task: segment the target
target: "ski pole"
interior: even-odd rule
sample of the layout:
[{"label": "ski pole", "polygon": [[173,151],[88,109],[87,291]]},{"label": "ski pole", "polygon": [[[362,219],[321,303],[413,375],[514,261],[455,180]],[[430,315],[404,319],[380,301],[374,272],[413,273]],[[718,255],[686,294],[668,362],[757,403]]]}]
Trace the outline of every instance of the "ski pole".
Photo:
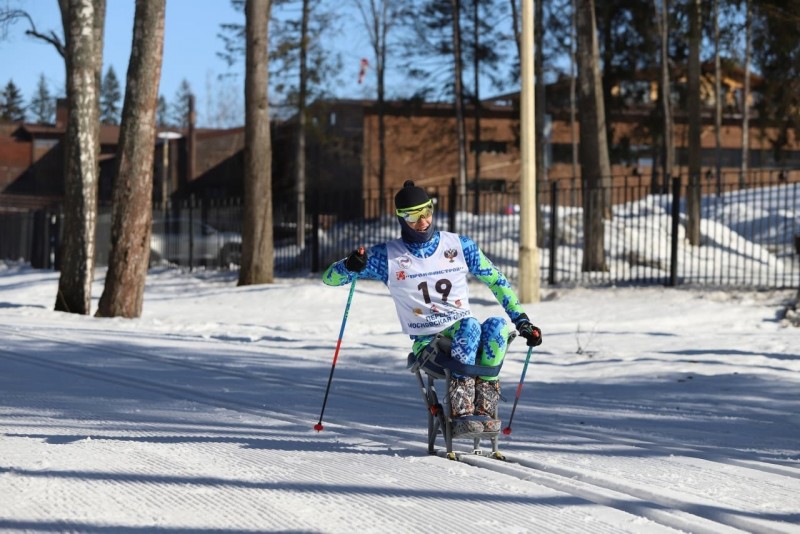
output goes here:
[{"label": "ski pole", "polygon": [[[332,364],[325,393],[321,411],[318,423],[314,425],[314,429],[318,432],[322,431],[324,428],[322,421],[331,385],[332,379],[340,348],[346,323],[348,317],[351,304],[357,279],[354,279],[351,283],[351,285],[344,313],[338,339],[336,346]],[[360,247],[358,252],[363,253],[364,248]]]},{"label": "ski pole", "polygon": [[518,385],[514,402],[509,420],[507,427],[503,429],[503,435],[511,435],[511,424],[521,393],[524,380],[533,348],[534,347],[529,347],[528,350],[521,376],[520,381]]}]

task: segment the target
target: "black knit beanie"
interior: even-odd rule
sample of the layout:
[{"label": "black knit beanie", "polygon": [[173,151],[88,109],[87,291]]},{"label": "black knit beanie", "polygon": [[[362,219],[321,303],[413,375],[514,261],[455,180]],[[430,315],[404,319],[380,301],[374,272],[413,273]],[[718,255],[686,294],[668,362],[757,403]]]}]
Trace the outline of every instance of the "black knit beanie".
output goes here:
[{"label": "black knit beanie", "polygon": [[[396,209],[403,209],[418,206],[432,200],[423,189],[415,186],[413,180],[406,180],[403,188],[395,195],[395,205]],[[430,224],[426,230],[421,232],[414,230],[407,224],[401,216],[397,216],[401,229],[401,238],[405,241],[411,243],[426,243],[434,236],[435,230],[435,224]]]},{"label": "black knit beanie", "polygon": [[395,197],[395,205],[396,209],[405,209],[421,205],[429,201],[430,199],[425,190],[419,187],[415,186],[413,180],[405,180],[404,187],[399,190]]}]

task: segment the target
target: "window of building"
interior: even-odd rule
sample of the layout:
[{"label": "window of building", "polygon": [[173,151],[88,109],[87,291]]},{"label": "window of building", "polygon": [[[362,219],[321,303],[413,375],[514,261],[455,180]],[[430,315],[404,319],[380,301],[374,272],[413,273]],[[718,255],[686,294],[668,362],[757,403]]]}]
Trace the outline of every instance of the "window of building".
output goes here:
[{"label": "window of building", "polygon": [[[480,149],[480,153],[486,153],[503,154],[507,153],[507,143],[502,141],[489,141],[481,140],[479,145]],[[475,141],[471,141],[469,149],[471,153],[476,153],[476,145]]]},{"label": "window of building", "polygon": [[59,141],[56,139],[43,139],[35,138],[34,141],[34,149],[38,151],[41,150],[48,150],[58,144]]}]

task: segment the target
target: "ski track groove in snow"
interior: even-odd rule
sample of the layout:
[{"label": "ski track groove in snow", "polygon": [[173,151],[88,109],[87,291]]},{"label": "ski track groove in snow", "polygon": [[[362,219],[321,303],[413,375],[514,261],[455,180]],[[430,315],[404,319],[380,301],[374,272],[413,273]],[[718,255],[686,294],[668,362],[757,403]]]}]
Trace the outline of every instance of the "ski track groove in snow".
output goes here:
[{"label": "ski track groove in snow", "polygon": [[[341,473],[335,478],[329,473],[321,477],[317,466],[311,463],[305,468],[302,461],[294,464],[293,480],[308,478],[308,489],[302,485],[296,490],[303,493],[303,501],[308,503],[307,510],[297,509],[297,499],[287,500],[287,511],[276,510],[270,500],[272,523],[261,524],[259,528],[277,529],[289,526],[305,530],[308,526],[291,519],[296,515],[303,517],[312,514],[323,519],[326,513],[331,514],[332,524],[347,522],[353,530],[373,531],[374,524],[393,524],[392,518],[404,516],[402,503],[396,504],[398,492],[391,489],[391,484],[381,484],[375,487],[375,481],[369,477],[369,463],[378,462],[377,472],[383,469],[386,460],[385,445],[378,444],[379,454],[365,456],[357,462],[365,469],[362,484],[354,484],[354,473]],[[554,499],[558,502],[576,502],[573,497],[556,495],[545,488],[529,484],[508,484],[476,493],[453,493],[449,477],[442,477],[442,466],[436,465],[434,469],[424,469],[414,475],[426,477],[425,487],[431,488],[422,495],[434,509],[451,509],[453,502],[470,506],[471,514],[449,518],[448,528],[461,529],[475,528],[476,524],[485,524],[487,528],[504,525],[491,518],[503,513],[503,521],[510,521],[520,525],[542,522],[526,505],[536,500]],[[180,468],[169,462],[154,467],[151,459],[149,469],[145,467],[135,473],[77,473],[48,466],[43,472],[47,476],[42,479],[46,485],[50,477],[67,478],[67,489],[75,479],[91,479],[80,504],[91,510],[94,499],[114,502],[112,497],[102,496],[122,490],[121,502],[142,504],[143,509],[159,509],[163,507],[180,511],[183,517],[201,517],[202,504],[191,498],[186,499],[177,497],[164,501],[159,497],[165,490],[162,485],[196,483],[196,477],[183,479],[172,474]],[[206,403],[213,406],[265,415],[265,410],[254,408],[244,403],[240,406],[209,395],[201,395],[183,388],[166,385],[150,380],[135,379],[104,370],[91,369],[83,365],[56,361],[47,358],[17,353],[4,348],[0,352],[6,357],[28,365],[40,365],[101,381],[163,394],[172,398]],[[565,512],[558,504],[552,507],[559,519],[577,525],[589,521],[585,530],[579,528],[575,531],[619,533],[622,524],[640,525],[642,520],[624,513],[587,502],[583,507],[568,507]],[[348,509],[363,507],[363,513],[356,514],[361,520],[339,517],[337,502],[345,497],[335,495],[343,491],[351,492],[359,496],[363,493],[363,499],[348,498]],[[255,487],[262,497],[272,489],[285,496],[294,491],[294,482],[273,487],[259,483]],[[481,474],[464,470],[464,466],[452,465],[445,468],[450,475],[480,480]],[[243,502],[252,504],[252,500],[237,492],[232,496],[228,493],[225,502],[214,501],[218,507]],[[430,517],[423,515],[407,524],[413,531],[423,530],[429,526]],[[103,422],[95,422],[96,436],[86,440],[103,443]],[[113,518],[125,517],[127,511],[108,505],[109,521]],[[9,473],[15,477],[33,477],[38,482],[34,471],[17,470]],[[55,513],[56,517],[70,517],[70,510],[57,508],[44,515]],[[128,497],[129,493],[143,485],[147,488],[144,496]],[[400,497],[415,497],[415,491],[399,490]],[[80,519],[86,519],[79,517],[65,524],[80,529]],[[518,509],[518,514],[508,514],[508,500]],[[117,363],[114,349],[105,349],[104,353]],[[117,440],[111,438],[107,450],[117,450]],[[146,474],[152,470],[171,473],[150,477]],[[103,484],[95,491],[95,485],[107,478],[113,488]],[[65,490],[58,488],[48,500],[58,500],[58,493]],[[160,525],[161,517],[148,518],[153,525]],[[494,499],[503,503],[503,510],[495,509]],[[319,486],[324,487],[330,484],[331,492],[318,490]],[[104,514],[93,520],[106,524]],[[104,466],[111,462],[100,457],[98,461]],[[373,523],[383,515],[387,515],[385,521]],[[243,523],[232,518],[228,525]],[[267,417],[276,418],[274,412],[266,412]],[[42,515],[42,510],[32,514],[32,518]],[[221,484],[220,480],[214,479],[212,484]],[[295,421],[294,417],[284,416],[285,419]],[[557,525],[550,525],[549,529],[557,529]],[[328,441],[336,433],[329,433]],[[376,514],[376,507],[383,512]],[[172,458],[174,454],[167,454],[167,458]],[[520,528],[521,533],[528,528]]]},{"label": "ski track groove in snow", "polygon": [[[266,373],[240,369],[226,363],[222,365],[212,363],[192,361],[186,358],[149,354],[128,350],[115,349],[116,353],[146,361],[162,363],[181,368],[211,371],[218,375],[256,380],[272,386],[284,384],[280,378],[275,378]],[[620,437],[625,433],[616,428],[614,436],[604,435],[603,439],[617,444],[644,447],[667,454],[695,455],[707,458],[713,447],[705,448],[697,444],[675,443],[667,432],[644,439],[641,434],[634,434],[632,438]],[[761,462],[746,458],[740,459],[717,455],[716,461],[796,478],[800,478],[800,470],[797,461],[790,462],[785,466]],[[602,429],[589,430],[582,424],[557,423],[560,433],[597,439]],[[548,432],[552,431],[554,424],[542,425],[527,421],[518,421],[516,427]],[[606,398],[602,404],[602,409],[620,411],[631,407],[627,403]],[[367,399],[372,397],[368,394],[349,388],[345,385],[339,387],[337,394]],[[70,344],[56,337],[8,330],[8,334],[14,333],[37,339]],[[320,390],[320,385],[295,382],[292,386],[316,391]],[[419,402],[403,399],[394,399],[393,403],[419,407]],[[693,430],[693,434],[701,436],[704,432],[713,437],[714,431]],[[96,345],[95,349],[104,353],[108,350],[106,345]],[[182,340],[194,340],[195,336],[178,336]],[[668,447],[654,443],[657,438],[661,443],[671,442]],[[93,344],[81,343],[83,348],[93,347]],[[290,412],[293,415],[305,415],[304,412]],[[791,441],[784,444],[788,448],[795,443]],[[692,415],[699,416],[703,414],[693,410]],[[688,431],[682,428],[682,435],[686,435]],[[175,335],[169,335],[170,340],[174,341]],[[159,348],[147,350],[161,352]],[[220,343],[231,343],[228,339]],[[292,354],[292,359],[296,358],[298,354]],[[5,330],[0,325],[0,332]],[[688,413],[684,409],[683,416]]]},{"label": "ski track groove in snow", "polygon": [[[698,475],[698,465],[681,466],[682,458],[671,457],[669,461],[644,461],[646,465],[636,464],[648,475],[647,479],[636,481],[636,472],[605,472],[602,466],[595,462],[604,455],[579,454],[578,449],[565,456],[571,465],[564,463],[564,459],[547,452],[541,460],[533,459],[530,452],[525,457],[507,454],[509,461],[505,462],[470,453],[472,440],[453,442],[460,461],[476,467],[505,474],[575,496],[599,504],[626,511],[671,528],[699,533],[740,532],[797,532],[791,527],[774,526],[775,522],[741,518],[718,507],[705,490],[708,486],[714,488],[715,479],[705,484],[706,477],[714,478],[714,470],[704,469]],[[413,449],[422,449],[421,443],[405,441],[404,435],[394,430],[377,433],[375,429],[351,422],[349,427],[358,429],[360,435],[386,441],[389,433],[399,436],[391,445]],[[787,503],[795,502],[800,491],[800,484],[794,484],[795,491],[772,485],[772,480],[766,480],[753,494],[758,495],[767,487]],[[659,493],[647,488],[648,482],[652,482],[653,473],[660,473],[660,479],[680,481],[681,491]],[[599,450],[608,448],[608,444],[586,442],[579,447]],[[742,503],[757,506],[760,501],[745,498]],[[756,482],[745,477],[745,487],[752,488]],[[686,487],[686,479],[699,481],[694,486]],[[444,459],[445,452],[442,448],[436,453]],[[591,456],[591,463],[582,457]],[[794,518],[800,521],[800,512]],[[683,494],[688,489],[692,495]],[[731,483],[729,476],[725,483]]]},{"label": "ski track groove in snow", "polygon": [[[543,461],[519,458],[516,463],[502,463],[477,457],[464,456],[464,461],[481,469],[488,469],[511,476],[523,482],[565,493],[597,504],[647,518],[654,523],[677,529],[687,529],[697,533],[731,532],[741,529],[746,531],[783,532],[780,528],[772,529],[773,523],[731,515],[714,509],[713,498],[704,494],[705,488],[725,481],[714,479],[715,471],[702,468],[705,461],[686,457],[661,460],[660,455],[654,460],[646,459],[648,476],[660,472],[659,478],[673,477],[682,481],[682,491],[691,490],[696,500],[706,501],[704,507],[683,501],[678,494],[653,493],[647,489],[647,481],[636,481],[634,473],[622,473],[615,464],[604,466],[598,463],[598,456],[572,451],[568,454],[547,453]],[[217,408],[223,408],[295,423],[298,415],[308,416],[306,412],[276,411],[256,404],[188,390],[179,386],[124,376],[110,371],[78,364],[61,362],[28,354],[19,354],[3,349],[4,353],[17,360],[50,367],[104,381],[160,393],[178,399],[205,403]],[[276,379],[223,365],[200,363],[126,350],[109,349],[108,345],[94,346],[81,343],[82,351],[90,350],[191,369],[276,384]],[[419,442],[410,440],[408,432],[370,428],[364,425],[348,424],[363,439],[366,435],[377,444],[390,444],[389,433],[400,437],[394,443],[413,450],[423,450],[424,435]],[[10,334],[67,345],[71,343],[56,337],[0,328]],[[160,472],[175,471],[177,467],[168,460],[152,469]],[[651,445],[640,440],[626,440],[631,450]],[[695,484],[686,485],[699,468],[705,476]],[[364,463],[368,468],[370,461],[382,461],[382,456],[364,455]],[[768,491],[790,500],[796,493],[782,496],[783,488],[772,488]],[[377,492],[370,492],[370,497],[380,500],[390,496]],[[352,395],[357,393],[342,387],[336,395]],[[749,509],[759,504],[744,499],[741,504]],[[769,484],[769,479],[761,481],[755,476],[749,484]],[[317,473],[303,473],[301,468],[301,476],[313,480]],[[600,441],[599,448],[621,443]],[[377,514],[374,506],[364,512],[365,516]],[[424,412],[420,409],[420,428],[424,422]],[[192,509],[191,499],[180,504]],[[690,513],[694,508],[704,513],[700,516]],[[348,480],[333,480],[338,485],[347,484]],[[241,463],[241,452],[237,450],[234,456]],[[596,522],[592,531],[603,531]],[[535,426],[519,424],[516,428]],[[585,464],[591,460],[591,470]],[[759,470],[751,464],[748,469]],[[591,438],[597,442],[597,434]]]}]

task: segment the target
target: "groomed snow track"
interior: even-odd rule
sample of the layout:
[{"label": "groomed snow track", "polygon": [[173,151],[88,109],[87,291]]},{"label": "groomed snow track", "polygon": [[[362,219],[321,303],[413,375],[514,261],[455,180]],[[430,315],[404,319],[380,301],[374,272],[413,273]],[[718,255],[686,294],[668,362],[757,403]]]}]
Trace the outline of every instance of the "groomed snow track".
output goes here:
[{"label": "groomed snow track", "polygon": [[[587,426],[570,419],[543,421],[517,414],[511,438],[500,438],[507,462],[471,454],[471,440],[455,443],[459,461],[426,454],[424,408],[411,380],[387,392],[392,413],[379,413],[388,400],[339,370],[323,433],[312,432],[324,388],[324,364],[307,360],[292,368],[277,350],[285,340],[267,340],[270,347],[196,336],[93,331],[80,341],[32,326],[24,329],[0,327],[0,369],[24,380],[41,374],[59,379],[34,390],[7,388],[0,404],[0,495],[15,491],[27,495],[27,505],[12,498],[0,513],[0,529],[31,531],[65,530],[144,532],[151,528],[176,531],[336,531],[323,527],[326,515],[337,526],[345,513],[353,532],[423,531],[440,511],[448,531],[494,528],[504,532],[690,532],[704,534],[743,532],[800,533],[800,467],[792,459],[767,461],[755,454],[727,455],[695,433],[691,443],[639,432],[633,423],[627,430]],[[92,447],[93,462],[69,468],[58,447]],[[97,398],[77,399],[66,385],[79,381],[96,385]],[[46,460],[34,465],[17,447],[37,447]],[[338,398],[365,406],[358,414],[335,409]],[[358,474],[347,466],[337,468],[337,456],[357,455]],[[177,463],[169,450],[189,446],[190,455]],[[636,409],[618,402],[604,408],[623,412]],[[323,450],[330,453],[331,462],[315,462]],[[418,481],[411,489],[402,483],[406,476]],[[199,348],[214,353],[210,358],[196,352]],[[158,405],[162,413],[142,413]],[[386,374],[377,374],[376,382],[387,381]],[[276,390],[293,388],[282,398]],[[300,354],[303,347],[292,347],[289,352]],[[774,443],[776,452],[789,445]],[[372,369],[367,362],[361,378]],[[118,398],[108,393],[125,390]]]}]

